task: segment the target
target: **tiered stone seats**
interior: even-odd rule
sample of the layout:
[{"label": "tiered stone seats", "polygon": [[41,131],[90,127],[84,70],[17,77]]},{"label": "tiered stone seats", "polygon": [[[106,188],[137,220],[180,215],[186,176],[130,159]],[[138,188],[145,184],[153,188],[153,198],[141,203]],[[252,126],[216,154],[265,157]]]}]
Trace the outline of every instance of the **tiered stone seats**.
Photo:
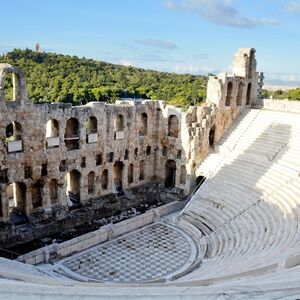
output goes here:
[{"label": "tiered stone seats", "polygon": [[[183,210],[180,217],[194,224],[203,234],[208,244],[207,256],[199,269],[187,275],[185,279],[206,279],[245,272],[277,263],[289,256],[297,254],[300,248],[300,228],[298,224],[300,217],[300,158],[300,141],[296,137],[300,137],[300,123],[298,115],[278,112],[250,110],[238,120],[236,124],[220,142],[216,149],[217,153],[212,152],[199,168],[197,174],[203,174],[208,177],[203,187],[199,189]],[[210,169],[209,162],[213,162]],[[211,230],[202,230],[207,228]]]}]

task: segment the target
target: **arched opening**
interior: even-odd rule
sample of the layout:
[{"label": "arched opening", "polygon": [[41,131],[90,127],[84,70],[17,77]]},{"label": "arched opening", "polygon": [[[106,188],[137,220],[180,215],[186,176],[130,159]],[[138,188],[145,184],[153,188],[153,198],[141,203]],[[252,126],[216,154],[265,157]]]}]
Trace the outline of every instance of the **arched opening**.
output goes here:
[{"label": "arched opening", "polygon": [[243,89],[243,84],[244,83],[240,82],[238,88],[237,102],[237,106],[238,106],[242,105]]},{"label": "arched opening", "polygon": [[209,146],[212,147],[214,146],[215,140],[215,126],[212,126],[209,132]]},{"label": "arched opening", "polygon": [[178,138],[179,128],[179,122],[178,117],[174,115],[170,115],[168,119],[168,136]]},{"label": "arched opening", "polygon": [[7,195],[8,199],[9,212],[11,212],[14,207],[19,208],[24,214],[26,211],[26,186],[25,184],[21,182],[16,182],[18,183],[13,183],[8,186],[6,190]]},{"label": "arched opening", "polygon": [[186,168],[185,166],[181,166],[180,175],[180,184],[184,184],[182,185],[186,184]]},{"label": "arched opening", "polygon": [[119,161],[118,161],[114,163],[113,170],[113,181],[115,188],[119,188],[118,187],[122,188],[123,172],[123,163]]},{"label": "arched opening", "polygon": [[163,146],[162,150],[162,154],[163,156],[167,156],[168,152],[168,150],[166,146]]},{"label": "arched opening", "polygon": [[97,133],[97,118],[93,116],[90,116],[88,120],[86,126],[87,134],[92,134]]},{"label": "arched opening", "polygon": [[128,184],[129,184],[133,183],[134,177],[134,168],[133,164],[130,164],[128,168]]},{"label": "arched opening", "polygon": [[95,185],[95,174],[94,172],[90,172],[88,175],[88,194],[92,194],[94,193]]},{"label": "arched opening", "polygon": [[174,187],[176,183],[176,162],[173,160],[168,160],[165,165],[165,187]]},{"label": "arched opening", "polygon": [[249,83],[247,89],[246,101],[246,105],[250,105],[251,99],[251,83]]},{"label": "arched opening", "polygon": [[67,175],[67,184],[68,202],[68,206],[71,208],[75,208],[80,207],[80,186],[81,174],[80,172],[76,170],[71,170]]},{"label": "arched opening", "polygon": [[206,179],[206,177],[205,177],[201,175],[197,177],[196,180],[196,187],[199,187],[203,184]]},{"label": "arched opening", "polygon": [[55,179],[51,179],[49,185],[49,191],[51,204],[53,204],[57,203],[58,199],[58,181]]},{"label": "arched opening", "polygon": [[95,158],[96,162],[96,166],[97,166],[101,165],[103,161],[102,154],[97,154]]},{"label": "arched opening", "polygon": [[58,137],[59,135],[59,124],[57,120],[55,119],[52,119],[48,120],[48,121],[46,125],[46,135],[47,139],[49,137]]},{"label": "arched opening", "polygon": [[70,150],[79,149],[79,121],[75,118],[70,118],[67,122],[65,132],[65,143],[67,150]]},{"label": "arched opening", "polygon": [[147,156],[151,155],[151,146],[147,146],[146,149],[146,154]]},{"label": "arched opening", "polygon": [[138,159],[138,148],[135,148],[134,151],[134,155],[135,159]]},{"label": "arched opening", "polygon": [[27,94],[26,81],[24,75],[17,69],[9,64],[3,63],[0,68],[0,101],[16,101],[20,102],[27,99]]},{"label": "arched opening", "polygon": [[86,124],[87,142],[88,143],[94,143],[98,141],[98,125],[97,118],[93,116],[90,116]]},{"label": "arched opening", "polygon": [[8,74],[5,76],[4,83],[4,87],[5,93],[4,97],[5,101],[14,101],[16,100],[15,97],[16,96],[14,92],[13,81],[14,83],[14,74],[12,73]]},{"label": "arched opening", "polygon": [[118,114],[116,117],[115,121],[115,125],[116,131],[123,131],[124,129],[124,116],[122,114]]},{"label": "arched opening", "polygon": [[48,148],[52,147],[56,147],[59,146],[59,124],[57,120],[55,119],[51,119],[47,122],[46,127],[46,132],[47,146]]},{"label": "arched opening", "polygon": [[7,124],[6,131],[6,140],[9,141],[17,141],[22,139],[22,128],[19,122],[13,122],[8,125]]},{"label": "arched opening", "polygon": [[41,207],[42,207],[43,203],[42,198],[42,192],[43,186],[41,182],[39,181],[38,181],[33,184],[32,183],[31,190],[31,194],[33,210],[34,209]]},{"label": "arched opening", "polygon": [[228,82],[227,86],[227,90],[226,97],[225,106],[229,106],[231,105],[231,101],[233,88],[233,84],[232,82]]},{"label": "arched opening", "polygon": [[141,162],[140,160],[139,167],[140,172],[139,176],[139,180],[141,181],[145,180],[145,163],[143,159]]},{"label": "arched opening", "polygon": [[148,125],[148,117],[146,113],[142,113],[141,118],[141,122],[140,135],[141,136],[147,135]]},{"label": "arched opening", "polygon": [[104,170],[103,171],[101,177],[101,186],[102,190],[107,190],[108,188],[108,170],[106,169]]},{"label": "arched opening", "polygon": [[12,122],[6,126],[6,139],[8,150],[9,153],[14,152],[19,152],[23,150],[22,139],[22,128],[19,122]]},{"label": "arched opening", "polygon": [[10,222],[13,224],[18,225],[23,224],[27,222],[26,211],[26,186],[24,183],[18,182],[17,183],[13,183],[8,186],[6,190],[6,192],[8,199],[8,205],[10,216]]},{"label": "arched opening", "polygon": [[129,151],[130,150],[126,149],[124,155],[124,160],[128,160],[129,158]]}]

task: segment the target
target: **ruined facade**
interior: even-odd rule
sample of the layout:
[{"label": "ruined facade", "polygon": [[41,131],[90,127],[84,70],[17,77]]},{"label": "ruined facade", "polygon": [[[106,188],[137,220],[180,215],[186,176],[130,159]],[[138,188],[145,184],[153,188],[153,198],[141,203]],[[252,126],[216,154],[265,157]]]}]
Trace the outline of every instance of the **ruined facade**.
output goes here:
[{"label": "ruined facade", "polygon": [[[83,106],[73,107],[69,104],[56,103],[46,104],[34,104],[28,100],[25,77],[19,70],[7,64],[0,65],[0,114],[1,118],[0,133],[0,187],[1,191],[0,208],[0,221],[9,222],[13,209],[17,208],[27,216],[38,213],[52,217],[51,212],[56,206],[67,211],[79,204],[84,206],[88,201],[123,190],[129,189],[156,181],[163,182],[166,187],[178,187],[188,194],[195,184],[197,175],[196,170],[216,141],[220,139],[225,131],[244,108],[256,104],[258,75],[256,71],[255,49],[240,49],[234,57],[233,74],[221,74],[217,77],[210,77],[208,82],[207,101],[201,106],[190,107],[186,113],[177,108],[166,104],[162,101],[153,101],[147,100],[140,103],[119,100],[115,105],[93,102]],[[6,76],[13,76],[13,101],[5,101],[4,81]]]}]

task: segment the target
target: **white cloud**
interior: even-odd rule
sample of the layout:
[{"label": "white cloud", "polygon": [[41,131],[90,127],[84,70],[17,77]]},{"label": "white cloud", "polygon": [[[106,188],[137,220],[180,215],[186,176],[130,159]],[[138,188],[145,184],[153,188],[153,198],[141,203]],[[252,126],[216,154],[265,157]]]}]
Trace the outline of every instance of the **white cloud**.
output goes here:
[{"label": "white cloud", "polygon": [[176,44],[170,41],[165,40],[151,39],[147,39],[145,40],[137,41],[141,44],[148,46],[160,48],[165,49],[174,49],[178,48]]},{"label": "white cloud", "polygon": [[300,13],[300,1],[295,0],[293,1],[287,1],[286,5],[285,7],[288,12],[295,13]]},{"label": "white cloud", "polygon": [[200,74],[205,75],[203,74],[213,73],[215,74],[220,73],[217,70],[206,66],[199,66],[192,64],[178,64],[174,66],[174,72],[184,74],[186,73],[191,74]]},{"label": "white cloud", "polygon": [[188,11],[197,14],[211,22],[222,25],[233,27],[251,28],[256,27],[262,25],[274,25],[278,23],[274,20],[268,19],[251,19],[244,15],[235,8],[232,1],[228,0],[182,0],[179,2],[175,2],[174,0],[170,0],[165,3],[165,8],[172,9]]},{"label": "white cloud", "polygon": [[300,74],[298,73],[293,73],[295,74],[289,73],[291,74],[285,73],[265,73],[265,83],[268,84],[276,85],[291,86],[300,86]]},{"label": "white cloud", "polygon": [[124,59],[121,59],[120,62],[121,65],[127,66],[131,66],[136,67],[136,65],[132,62],[128,60]]}]

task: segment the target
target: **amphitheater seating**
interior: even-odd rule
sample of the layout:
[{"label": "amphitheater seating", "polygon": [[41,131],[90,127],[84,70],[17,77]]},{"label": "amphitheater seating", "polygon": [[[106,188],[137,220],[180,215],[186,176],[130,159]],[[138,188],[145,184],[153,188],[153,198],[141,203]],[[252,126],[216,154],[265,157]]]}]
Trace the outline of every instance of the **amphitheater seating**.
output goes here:
[{"label": "amphitheater seating", "polygon": [[299,210],[300,198],[300,161],[299,157],[300,143],[300,126],[299,115],[261,110],[250,110],[243,115],[222,139],[214,150],[200,166],[196,174],[208,177],[205,183],[197,192],[183,210],[180,217],[193,224],[203,233],[203,237],[208,243],[208,254],[199,269],[188,275],[182,280],[193,279],[207,279],[246,272],[271,265],[279,262],[290,256],[298,254],[300,246]]}]

